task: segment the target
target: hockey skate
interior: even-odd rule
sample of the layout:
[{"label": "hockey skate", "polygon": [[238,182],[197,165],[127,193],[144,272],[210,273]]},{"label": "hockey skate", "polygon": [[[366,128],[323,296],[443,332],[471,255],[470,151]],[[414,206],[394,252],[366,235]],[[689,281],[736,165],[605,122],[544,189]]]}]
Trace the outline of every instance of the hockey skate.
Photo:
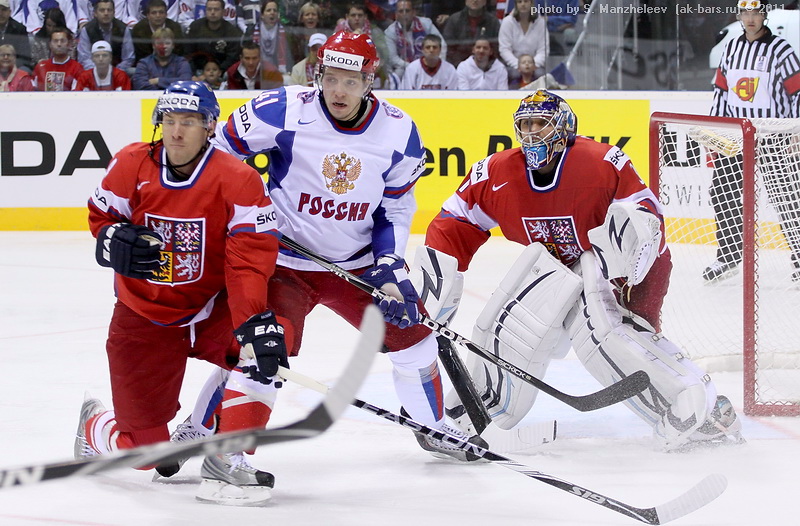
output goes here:
[{"label": "hockey skate", "polygon": [[740,264],[735,262],[727,263],[717,260],[704,270],[702,275],[703,279],[708,282],[712,282],[721,281],[730,277],[738,273]]},{"label": "hockey skate", "polygon": [[225,505],[242,506],[252,506],[262,504],[271,498],[271,490],[274,486],[274,477],[271,473],[255,469],[248,462],[243,453],[211,455],[205,458],[201,470],[202,482],[196,498],[201,501]]},{"label": "hockey skate", "polygon": [[741,434],[742,425],[729,399],[722,395],[718,395],[715,405],[708,419],[696,430],[689,437],[687,442],[674,451],[690,451],[697,448],[704,448],[725,445],[743,444],[745,441]]},{"label": "hockey skate", "polygon": [[[179,443],[202,439],[207,435],[198,430],[192,423],[190,414],[183,422],[179,423],[175,430],[170,434],[170,443]],[[177,473],[189,458],[187,457],[170,464],[155,466],[156,473],[153,478],[153,481],[157,481],[159,477],[169,478]],[[209,434],[213,434],[212,430]]]},{"label": "hockey skate", "polygon": [[105,408],[100,400],[93,398],[86,392],[84,401],[82,405],[74,445],[74,458],[77,460],[84,460],[98,455],[101,453],[91,445],[86,437],[86,426],[90,419],[94,416],[104,412]]},{"label": "hockey skate", "polygon": [[[422,449],[431,453],[434,457],[442,459],[453,459],[464,462],[484,461],[481,457],[459,448],[454,445],[444,441],[432,438],[423,433],[415,432],[415,438]],[[488,449],[488,443],[479,435],[475,435],[471,437],[461,430],[445,423],[437,430],[452,436],[460,440],[465,443],[468,442],[483,448]],[[410,418],[410,415],[401,407],[400,414],[405,417]]]}]

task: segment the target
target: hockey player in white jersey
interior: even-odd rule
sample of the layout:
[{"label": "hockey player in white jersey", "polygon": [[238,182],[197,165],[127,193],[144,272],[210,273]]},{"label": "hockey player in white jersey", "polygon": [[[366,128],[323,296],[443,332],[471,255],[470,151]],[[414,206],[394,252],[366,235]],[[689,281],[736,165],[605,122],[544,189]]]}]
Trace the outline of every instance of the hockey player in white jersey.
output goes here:
[{"label": "hockey player in white jersey", "polygon": [[[393,381],[404,411],[418,422],[466,438],[464,434],[444,424],[442,384],[437,362],[437,343],[430,330],[417,323],[418,297],[408,278],[403,256],[415,207],[413,188],[424,168],[424,148],[415,123],[407,114],[370,93],[379,59],[369,35],[340,32],[329,38],[319,51],[316,89],[294,86],[265,91],[233,112],[228,121],[219,125],[212,144],[243,159],[263,151],[269,158],[269,190],[276,211],[279,231],[375,285],[394,291],[398,299],[380,305],[388,323],[384,346],[393,365]],[[300,349],[305,318],[316,305],[325,305],[357,328],[371,297],[310,261],[285,249],[278,255],[278,266],[270,284],[268,304],[282,313],[289,356],[296,355]],[[451,446],[419,435],[420,446],[432,453],[467,460],[466,454]],[[200,398],[194,413],[205,414],[205,398],[213,399],[213,380]],[[272,408],[278,391],[273,388],[265,402]]]}]

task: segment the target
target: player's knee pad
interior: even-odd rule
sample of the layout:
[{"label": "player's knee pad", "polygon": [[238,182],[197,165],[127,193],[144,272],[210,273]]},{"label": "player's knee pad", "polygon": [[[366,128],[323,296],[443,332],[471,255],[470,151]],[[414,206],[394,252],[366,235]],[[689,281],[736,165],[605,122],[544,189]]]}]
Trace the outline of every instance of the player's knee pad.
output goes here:
[{"label": "player's knee pad", "polygon": [[394,367],[396,373],[405,376],[418,379],[420,370],[428,367],[437,361],[438,349],[435,334],[431,333],[422,340],[416,344],[404,349],[387,353]]},{"label": "player's knee pad", "polygon": [[624,322],[609,284],[600,274],[593,255],[587,252],[581,257],[580,268],[584,282],[584,291],[578,303],[568,315],[565,323],[576,354],[587,369],[602,385],[607,386],[638,370],[644,370],[650,377],[651,387],[625,402],[635,413],[652,426],[656,435],[663,440],[665,447],[671,448],[681,444],[704,422],[717,396],[709,376],[684,356],[679,348],[661,335],[646,331],[638,331]]},{"label": "player's knee pad", "polygon": [[431,318],[445,325],[449,323],[455,315],[463,292],[463,275],[458,270],[458,262],[454,257],[426,246],[421,246],[417,249],[413,265],[409,272],[409,277],[425,308]]},{"label": "player's knee pad", "polygon": [[[475,343],[536,377],[542,377],[552,357],[562,357],[570,348],[563,329],[563,320],[580,293],[581,279],[548,253],[543,245],[535,243],[526,248],[501,283],[478,318],[473,333]],[[497,425],[506,429],[513,427],[525,416],[534,403],[539,390],[499,367],[483,363],[474,363],[473,378],[480,392],[485,395],[484,402]]]}]

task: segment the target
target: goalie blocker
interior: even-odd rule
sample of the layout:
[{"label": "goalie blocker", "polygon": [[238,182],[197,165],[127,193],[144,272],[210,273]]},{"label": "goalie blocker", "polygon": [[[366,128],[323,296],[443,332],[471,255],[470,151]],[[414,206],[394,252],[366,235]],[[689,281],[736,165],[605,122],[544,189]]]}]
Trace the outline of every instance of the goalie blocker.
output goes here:
[{"label": "goalie blocker", "polygon": [[[739,441],[740,424],[727,398],[719,395],[709,377],[683,355],[678,347],[661,335],[645,328],[646,322],[638,318],[636,326],[630,322],[632,313],[623,310],[617,303],[609,282],[602,275],[593,252],[585,252],[573,271],[551,256],[540,243],[528,246],[503,280],[476,322],[473,339],[502,358],[537,375],[544,375],[551,359],[564,357],[571,345],[583,365],[602,385],[607,386],[638,370],[644,370],[651,378],[651,387],[624,403],[653,428],[655,437],[666,450],[682,448],[690,442],[720,442]],[[485,365],[481,360],[470,359],[470,372],[496,424],[505,430],[515,426],[532,408],[539,391],[501,369]]]}]

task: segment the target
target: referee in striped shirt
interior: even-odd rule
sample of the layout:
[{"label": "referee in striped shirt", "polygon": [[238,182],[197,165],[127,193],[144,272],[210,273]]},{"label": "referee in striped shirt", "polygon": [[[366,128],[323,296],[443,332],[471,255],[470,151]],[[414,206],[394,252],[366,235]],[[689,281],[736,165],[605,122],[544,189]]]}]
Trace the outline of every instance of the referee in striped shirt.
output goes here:
[{"label": "referee in striped shirt", "polygon": [[[738,18],[743,28],[743,35],[727,44],[715,77],[712,116],[743,118],[800,118],[800,61],[787,41],[773,34],[766,25],[768,0],[737,0]],[[702,273],[705,281],[714,281],[724,279],[736,273],[742,258],[742,154],[731,157],[718,156],[715,162],[711,190],[711,200],[715,211],[717,248],[716,260]],[[792,251],[793,280],[800,283],[800,181],[797,173],[788,173],[780,167],[786,163],[770,161],[775,155],[762,154],[758,161],[770,201],[779,214],[782,230]],[[779,155],[789,147],[788,136],[769,140],[776,143],[769,149]]]}]

